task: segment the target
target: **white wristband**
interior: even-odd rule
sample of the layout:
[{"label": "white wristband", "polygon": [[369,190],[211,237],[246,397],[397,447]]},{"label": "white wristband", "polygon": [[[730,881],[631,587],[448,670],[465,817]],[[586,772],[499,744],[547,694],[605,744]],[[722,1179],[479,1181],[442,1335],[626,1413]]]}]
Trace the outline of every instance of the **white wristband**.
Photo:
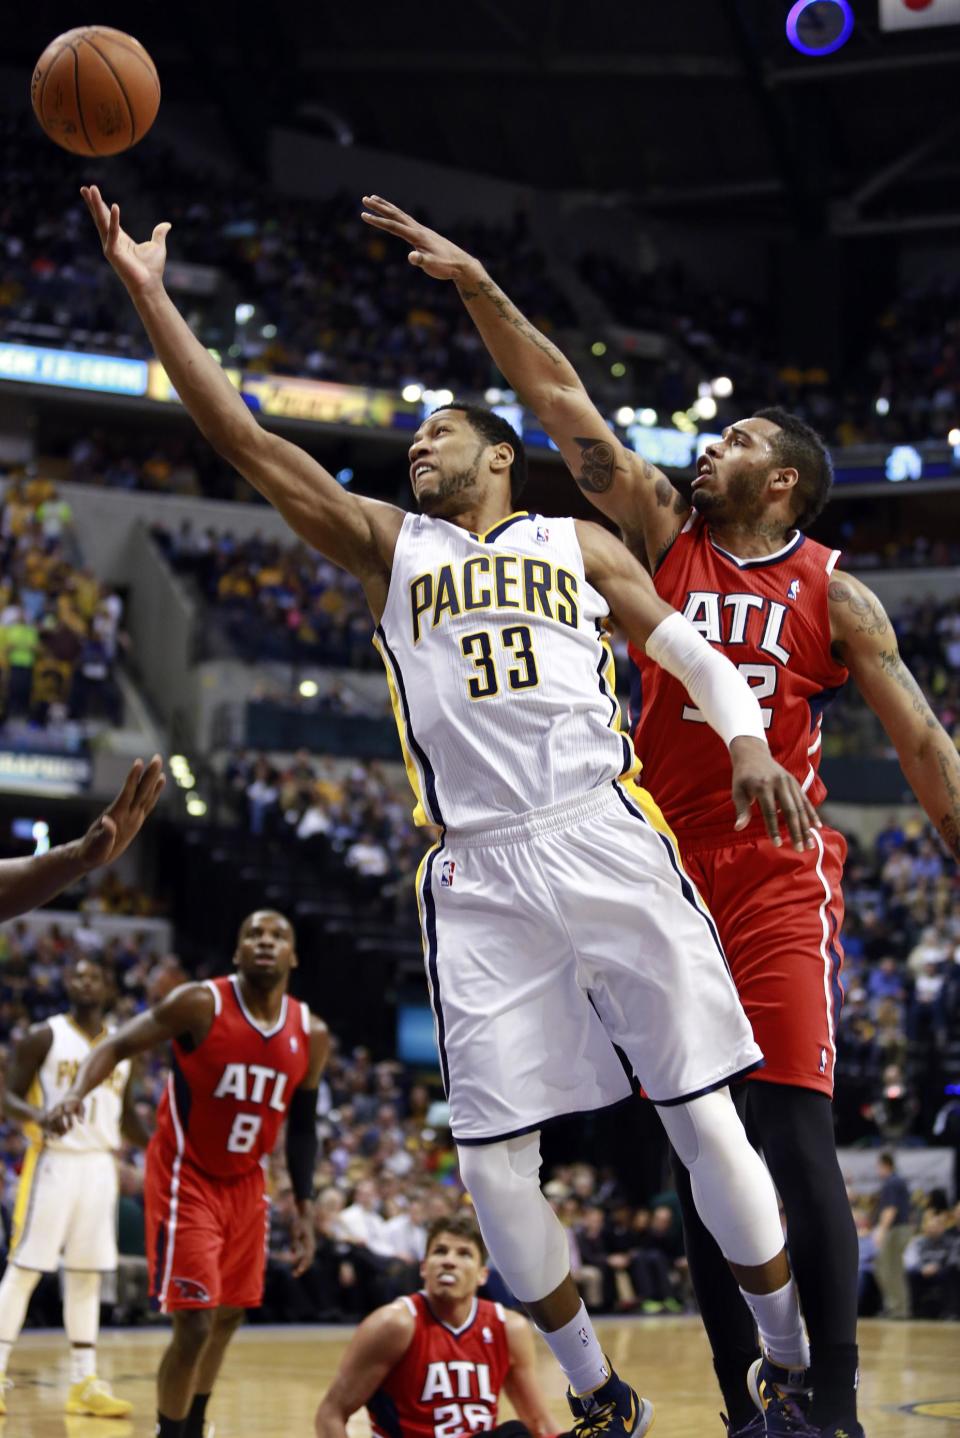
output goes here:
[{"label": "white wristband", "polygon": [[732,663],[710,645],[679,612],[674,612],[662,621],[648,637],[645,647],[647,655],[682,683],[706,721],[728,745],[737,737],[755,737],[767,742],[762,711],[749,685]]}]

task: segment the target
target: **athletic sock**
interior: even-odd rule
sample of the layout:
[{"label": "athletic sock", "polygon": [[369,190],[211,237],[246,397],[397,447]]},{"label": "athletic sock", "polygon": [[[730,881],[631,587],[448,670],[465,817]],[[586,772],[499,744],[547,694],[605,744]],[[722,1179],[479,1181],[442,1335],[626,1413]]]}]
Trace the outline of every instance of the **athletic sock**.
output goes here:
[{"label": "athletic sock", "polygon": [[759,1333],[762,1347],[771,1361],[781,1367],[794,1371],[807,1369],[810,1362],[810,1351],[803,1325],[796,1288],[792,1277],[782,1288],[770,1294],[752,1294],[740,1289],[744,1299],[754,1316]]},{"label": "athletic sock", "polygon": [[606,1362],[585,1307],[581,1300],[577,1313],[562,1328],[549,1332],[539,1330],[564,1372],[574,1394],[581,1396],[602,1385],[610,1376],[611,1370]]},{"label": "athletic sock", "polygon": [[832,1344],[815,1349],[811,1361],[811,1383],[813,1394],[810,1421],[816,1427],[839,1421],[853,1428],[857,1421],[858,1349],[856,1344]]},{"label": "athletic sock", "polygon": [[73,1346],[71,1350],[71,1384],[77,1384],[94,1375],[96,1371],[96,1349],[91,1345]]},{"label": "athletic sock", "polygon": [[190,1411],[183,1423],[182,1438],[204,1438],[204,1427],[207,1404],[211,1395],[207,1394],[195,1394]]},{"label": "athletic sock", "polygon": [[14,1347],[13,1343],[0,1341],[0,1378],[5,1377],[10,1356]]},{"label": "athletic sock", "polygon": [[185,1420],[168,1418],[158,1412],[157,1417],[157,1425],[155,1431],[155,1438],[183,1438],[183,1428]]}]

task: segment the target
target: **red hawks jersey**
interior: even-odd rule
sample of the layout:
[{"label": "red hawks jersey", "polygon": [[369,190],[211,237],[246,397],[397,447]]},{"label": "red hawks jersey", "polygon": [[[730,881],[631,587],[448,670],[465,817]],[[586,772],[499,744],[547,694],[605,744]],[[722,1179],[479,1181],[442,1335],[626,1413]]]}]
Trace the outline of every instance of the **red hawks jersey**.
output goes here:
[{"label": "red hawks jersey", "polygon": [[301,1084],[309,1069],[311,1019],[307,1006],[285,995],[276,1024],[264,1030],[245,1006],[237,977],[207,981],[216,1001],[213,1022],[205,1039],[192,1050],[176,1039],[172,1044],[172,1067],[167,1087],[158,1106],[157,1127],[153,1141],[212,1177],[231,1178],[250,1172],[272,1151],[295,1089]]},{"label": "red hawks jersey", "polygon": [[[823,801],[827,791],[819,773],[822,713],[848,677],[848,670],[831,655],[828,585],[839,555],[797,532],[777,554],[743,561],[716,546],[704,519],[694,511],[654,575],[655,590],[737,666],[753,689],[762,711],[773,758],[797,778],[815,806]],[[708,726],[679,681],[630,646],[634,668],[631,698],[631,724],[644,781],[680,839],[733,835],[729,755],[721,738]],[[745,835],[764,829],[762,818],[755,810]]]},{"label": "red hawks jersey", "polygon": [[413,1338],[404,1358],[392,1369],[367,1405],[375,1438],[454,1438],[496,1426],[499,1395],[511,1363],[504,1310],[500,1304],[477,1298],[464,1326],[453,1329],[435,1316],[423,1291],[399,1300],[407,1304],[417,1320]]}]

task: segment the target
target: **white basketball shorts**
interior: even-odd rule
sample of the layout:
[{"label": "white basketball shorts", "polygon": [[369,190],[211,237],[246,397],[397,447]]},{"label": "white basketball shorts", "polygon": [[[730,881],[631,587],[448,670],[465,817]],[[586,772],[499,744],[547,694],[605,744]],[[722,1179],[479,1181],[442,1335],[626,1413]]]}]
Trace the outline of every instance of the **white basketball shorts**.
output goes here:
[{"label": "white basketball shorts", "polygon": [[117,1266],[117,1213],[118,1185],[116,1161],[109,1152],[79,1152],[31,1148],[25,1159],[14,1210],[10,1261],[20,1268],[43,1272],[55,1272],[62,1262],[65,1270],[113,1272]]},{"label": "white basketball shorts", "polygon": [[536,1129],[549,1119],[611,1105],[631,1093],[631,1074],[655,1103],[678,1104],[720,1087],[761,1065],[763,1059],[735,990],[713,922],[683,869],[672,833],[649,794],[632,782],[622,781],[483,833],[447,832],[420,865],[418,888],[426,964],[442,1071],[450,1105],[452,1133],[459,1144],[494,1142]]}]

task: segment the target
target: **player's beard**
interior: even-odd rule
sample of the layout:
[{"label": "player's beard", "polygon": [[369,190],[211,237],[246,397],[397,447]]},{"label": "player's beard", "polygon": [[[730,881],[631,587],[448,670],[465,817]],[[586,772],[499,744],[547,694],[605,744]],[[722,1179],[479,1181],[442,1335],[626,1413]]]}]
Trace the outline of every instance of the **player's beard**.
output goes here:
[{"label": "player's beard", "polygon": [[766,476],[759,476],[744,471],[734,475],[728,480],[725,491],[719,494],[700,487],[692,490],[691,501],[694,509],[712,524],[731,524],[748,529],[762,522],[765,509],[760,497],[766,482]]},{"label": "player's beard", "polygon": [[436,489],[425,494],[418,499],[418,505],[423,512],[429,515],[456,513],[466,505],[448,502],[468,493],[476,488],[483,446],[479,446],[473,462],[469,467],[450,473],[442,473]]}]

